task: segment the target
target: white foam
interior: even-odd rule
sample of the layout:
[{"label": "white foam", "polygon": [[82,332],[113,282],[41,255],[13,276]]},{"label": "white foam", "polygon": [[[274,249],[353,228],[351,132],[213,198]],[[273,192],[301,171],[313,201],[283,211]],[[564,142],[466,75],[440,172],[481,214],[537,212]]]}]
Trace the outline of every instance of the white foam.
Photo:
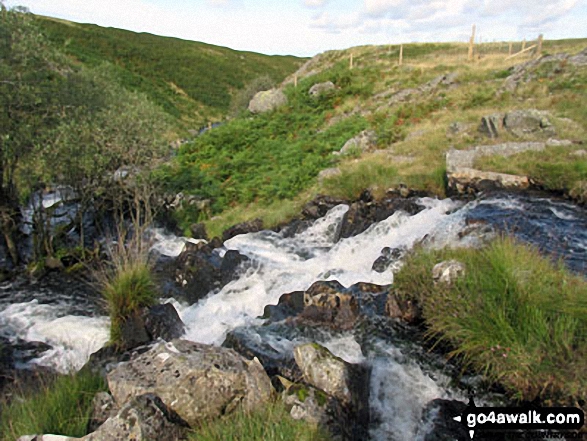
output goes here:
[{"label": "white foam", "polygon": [[281,294],[307,289],[317,280],[337,280],[346,287],[359,282],[365,282],[383,285],[392,283],[394,275],[390,272],[379,273],[372,270],[373,262],[378,258],[383,247],[411,247],[413,243],[428,234],[444,234],[451,215],[446,214],[460,205],[448,199],[441,201],[425,198],[423,202],[427,208],[412,217],[398,211],[387,219],[372,226],[362,234],[334,243],[341,219],[349,207],[339,205],[308,229],[292,238],[284,238],[273,232],[251,233],[234,237],[224,244],[229,249],[235,249],[253,259],[255,263],[242,277],[226,285],[219,293],[212,293],[206,298],[182,311],[181,317],[186,325],[186,338],[203,343],[220,344],[229,330],[251,323],[259,323],[256,317],[262,315],[264,307],[269,304],[276,304]]},{"label": "white foam", "polygon": [[34,300],[30,302],[13,304],[0,311],[0,329],[3,329],[3,334],[11,338],[17,337],[27,341],[40,341],[52,346],[51,350],[45,352],[38,358],[32,361],[36,364],[50,366],[61,372],[66,372],[80,369],[89,359],[90,354],[98,350],[109,340],[109,319],[105,317],[91,317],[66,315],[62,306],[41,304]]},{"label": "white foam", "polygon": [[155,243],[150,249],[158,252],[163,255],[170,257],[178,257],[184,249],[187,242],[196,244],[201,243],[205,243],[206,241],[202,239],[195,239],[183,237],[179,237],[171,234],[167,234],[164,229],[160,228],[150,229],[149,233]]}]

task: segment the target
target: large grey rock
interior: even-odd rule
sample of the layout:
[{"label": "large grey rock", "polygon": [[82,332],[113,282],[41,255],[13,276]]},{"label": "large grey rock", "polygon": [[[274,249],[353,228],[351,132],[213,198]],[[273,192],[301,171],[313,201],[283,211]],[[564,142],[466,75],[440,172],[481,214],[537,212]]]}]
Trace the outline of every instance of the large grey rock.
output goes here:
[{"label": "large grey rock", "polygon": [[478,129],[480,133],[484,134],[490,138],[497,138],[499,135],[503,127],[503,123],[504,115],[497,113],[491,115],[483,116]]},{"label": "large grey rock", "polygon": [[309,90],[309,94],[314,97],[317,97],[323,95],[323,94],[335,89],[337,87],[330,81],[326,81],[328,82],[318,83],[313,85]]},{"label": "large grey rock", "polygon": [[511,133],[519,137],[539,132],[547,133],[547,134],[552,135],[555,133],[554,129],[548,118],[548,113],[534,109],[530,109],[526,110],[516,110],[506,113],[503,122],[504,127]]},{"label": "large grey rock", "polygon": [[114,416],[110,418],[94,432],[82,438],[83,441],[103,441],[122,440],[145,441],[178,441],[187,426],[181,418],[165,405],[160,398],[152,394],[144,394],[133,398]]},{"label": "large grey rock", "polygon": [[377,141],[377,137],[375,132],[371,130],[364,130],[354,137],[348,140],[337,154],[346,154],[350,153],[354,150],[361,152],[367,151],[375,147]]},{"label": "large grey rock", "polygon": [[146,331],[152,341],[160,338],[167,341],[179,338],[185,333],[185,326],[174,306],[170,303],[158,304],[148,308],[145,312],[144,323]]},{"label": "large grey rock", "polygon": [[272,89],[270,90],[258,92],[249,103],[248,110],[252,113],[257,114],[272,111],[286,104],[287,104],[287,96],[279,89]]},{"label": "large grey rock", "polygon": [[172,409],[192,427],[196,425],[203,419],[217,417],[231,412],[238,408],[250,410],[269,400],[273,391],[269,378],[257,359],[247,360],[231,349],[217,347],[181,340],[175,340],[168,343],[160,343],[129,362],[121,364],[107,375],[110,390],[116,402],[120,405],[124,404],[132,397],[147,393],[155,393]]}]

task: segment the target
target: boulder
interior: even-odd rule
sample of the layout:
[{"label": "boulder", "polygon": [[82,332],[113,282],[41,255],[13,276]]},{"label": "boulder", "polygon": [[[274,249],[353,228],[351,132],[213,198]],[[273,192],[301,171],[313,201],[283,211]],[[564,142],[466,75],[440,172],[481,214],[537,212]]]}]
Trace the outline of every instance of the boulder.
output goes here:
[{"label": "boulder", "polygon": [[354,137],[348,140],[343,146],[338,153],[343,155],[348,154],[354,151],[363,152],[373,149],[376,145],[377,141],[377,137],[375,132],[371,130],[364,130]]},{"label": "boulder", "polygon": [[132,398],[125,404],[115,416],[109,418],[94,432],[82,438],[83,441],[101,441],[124,440],[149,441],[176,441],[180,439],[187,425],[176,413],[163,403],[161,399],[155,395],[147,393]]},{"label": "boulder", "polygon": [[272,90],[263,91],[256,93],[248,106],[249,111],[254,114],[265,113],[276,109],[286,104],[287,104],[287,96],[279,89],[270,89]]},{"label": "boulder", "polygon": [[314,97],[318,97],[332,90],[336,89],[336,87],[333,82],[330,81],[326,81],[328,82],[318,83],[313,85],[309,90],[309,95]]},{"label": "boulder", "polygon": [[262,366],[257,359],[248,361],[232,349],[211,346],[183,340],[173,340],[172,342],[156,344],[153,348],[128,362],[122,363],[107,375],[110,390],[116,402],[121,406],[131,398],[146,393],[154,393],[192,427],[196,427],[203,419],[215,418],[240,408],[251,410],[270,399],[273,392],[270,380]]},{"label": "boulder", "polygon": [[511,133],[519,137],[535,133],[544,133],[551,136],[555,134],[554,128],[548,118],[548,113],[534,109],[529,109],[527,110],[516,110],[506,113],[503,122],[503,126]]},{"label": "boulder", "polygon": [[482,116],[478,131],[483,134],[490,138],[496,138],[499,136],[500,132],[503,127],[503,123],[504,115],[499,113],[486,116]]},{"label": "boulder", "polygon": [[337,329],[352,329],[357,321],[359,314],[359,308],[355,296],[336,281],[317,281],[308,290],[304,292],[304,309],[301,315],[304,319],[325,324]]},{"label": "boulder", "polygon": [[442,284],[450,286],[454,284],[457,280],[465,275],[465,271],[466,269],[464,264],[453,259],[441,262],[435,265],[432,270],[432,276],[435,284]]},{"label": "boulder", "polygon": [[335,418],[339,423],[342,429],[342,438],[351,440],[367,438],[369,418],[369,391],[370,369],[365,365],[348,363],[332,354],[325,348],[315,343],[308,343],[294,347],[294,358],[301,371],[305,382],[311,386],[320,390],[340,404],[339,411]]}]

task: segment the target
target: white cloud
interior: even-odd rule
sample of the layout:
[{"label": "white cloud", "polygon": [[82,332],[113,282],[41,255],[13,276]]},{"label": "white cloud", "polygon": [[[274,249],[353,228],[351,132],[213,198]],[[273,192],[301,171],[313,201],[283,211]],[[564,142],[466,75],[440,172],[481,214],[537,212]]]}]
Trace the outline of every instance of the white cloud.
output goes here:
[{"label": "white cloud", "polygon": [[316,8],[324,6],[329,0],[304,0],[304,5],[311,8]]}]

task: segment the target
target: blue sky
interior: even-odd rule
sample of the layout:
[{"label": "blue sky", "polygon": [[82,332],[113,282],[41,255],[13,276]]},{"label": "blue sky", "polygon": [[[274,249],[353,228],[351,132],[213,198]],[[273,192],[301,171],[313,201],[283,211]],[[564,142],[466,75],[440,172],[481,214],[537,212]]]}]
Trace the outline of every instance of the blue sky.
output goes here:
[{"label": "blue sky", "polygon": [[413,42],[467,41],[473,23],[477,26],[477,40],[485,41],[534,40],[540,32],[548,39],[587,37],[587,0],[304,0],[102,0],[98,2],[86,0],[7,0],[9,6],[24,5],[34,13],[83,22],[169,36],[269,54],[290,54],[302,56],[311,56],[329,49],[341,49],[364,44],[393,44]]}]

